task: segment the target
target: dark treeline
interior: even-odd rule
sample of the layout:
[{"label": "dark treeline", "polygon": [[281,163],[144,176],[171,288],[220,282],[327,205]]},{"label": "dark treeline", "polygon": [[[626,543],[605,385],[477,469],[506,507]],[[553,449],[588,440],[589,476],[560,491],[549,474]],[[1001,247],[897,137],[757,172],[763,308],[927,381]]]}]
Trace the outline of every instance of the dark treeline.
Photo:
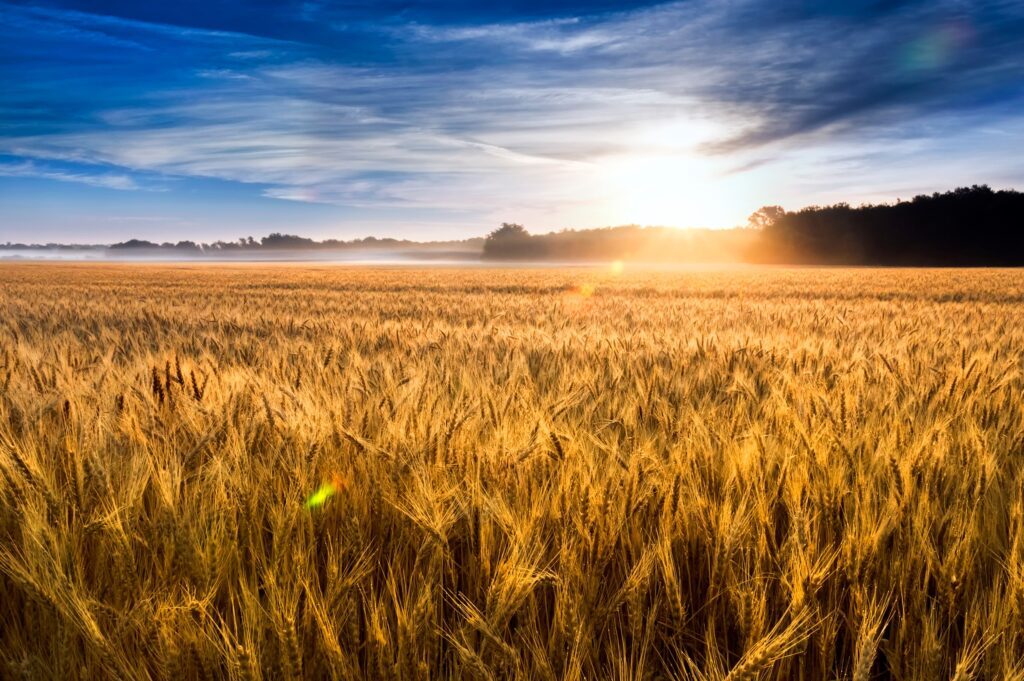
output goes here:
[{"label": "dark treeline", "polygon": [[134,239],[112,244],[29,244],[8,242],[0,245],[0,250],[16,252],[50,251],[71,253],[105,251],[113,255],[128,255],[145,253],[190,256],[244,254],[297,251],[345,251],[354,250],[377,251],[426,251],[479,253],[483,244],[483,238],[449,241],[420,242],[402,239],[369,237],[347,241],[334,239],[319,241],[299,236],[277,233],[273,233],[258,240],[250,236],[233,241],[217,241],[210,243],[199,243],[192,241],[162,242]]},{"label": "dark treeline", "polygon": [[994,191],[987,186],[975,186],[942,193],[917,196],[910,200],[887,204],[852,207],[847,204],[807,208],[789,213],[775,208],[763,208],[751,218],[763,226],[760,243],[750,254],[753,261],[781,263],[928,266],[1024,266],[1024,194],[1016,191]]},{"label": "dark treeline", "polygon": [[454,241],[425,242],[371,237],[347,241],[332,239],[321,241],[276,232],[258,240],[248,237],[235,241],[158,243],[135,239],[111,245],[0,244],[0,252],[51,252],[74,258],[76,253],[100,257],[127,258],[214,257],[240,259],[302,258],[303,254],[358,253],[396,254],[402,257],[564,262],[628,260],[636,262],[709,263],[747,262],[789,264],[928,266],[1024,266],[1024,194],[1013,190],[995,191],[987,186],[974,186],[893,203],[853,207],[845,203],[828,206],[811,206],[791,213],[777,206],[762,207],[749,218],[748,226],[721,230],[626,226],[532,235],[519,224],[506,223],[486,237]]},{"label": "dark treeline", "polygon": [[57,243],[31,244],[12,242],[8,242],[0,244],[0,250],[9,251],[40,251],[44,250],[49,251],[65,252],[71,254],[78,252],[101,250],[108,247],[102,244],[69,244]]},{"label": "dark treeline", "polygon": [[12,243],[0,244],[0,260],[37,259],[94,260],[223,260],[246,261],[308,260],[325,261],[467,261],[478,260],[483,247],[483,237],[462,240],[421,242],[401,239],[369,237],[347,241],[332,239],[322,241],[286,234],[274,233],[257,240],[249,236],[235,241],[217,241],[210,243],[199,243],[192,241],[162,242],[134,239],[112,244],[75,245],[61,244],[34,244]]},{"label": "dark treeline", "polygon": [[532,235],[519,224],[506,223],[489,235],[484,244],[483,257],[490,260],[547,261],[593,261],[624,260],[648,262],[713,263],[742,261],[753,246],[758,234],[752,229],[681,229],[669,227],[643,227],[634,225],[584,230],[567,230],[548,234]]},{"label": "dark treeline", "polygon": [[1014,191],[994,191],[986,186],[973,186],[892,203],[854,207],[844,203],[824,207],[812,206],[791,213],[777,206],[765,206],[751,216],[747,227],[722,230],[681,230],[673,228],[629,226],[531,235],[519,224],[507,223],[490,234],[484,245],[484,258],[498,260],[592,261],[618,259],[651,262],[744,262],[788,264],[944,266],[1024,265],[1024,194]]},{"label": "dark treeline", "polygon": [[217,241],[209,244],[186,241],[159,243],[134,239],[108,246],[109,250],[123,252],[151,251],[179,253],[185,255],[216,255],[292,251],[324,251],[369,250],[391,251],[414,250],[479,251],[482,245],[482,238],[457,241],[419,242],[401,239],[369,237],[347,241],[334,239],[319,241],[294,235],[273,233],[258,240],[248,237],[232,241]]}]

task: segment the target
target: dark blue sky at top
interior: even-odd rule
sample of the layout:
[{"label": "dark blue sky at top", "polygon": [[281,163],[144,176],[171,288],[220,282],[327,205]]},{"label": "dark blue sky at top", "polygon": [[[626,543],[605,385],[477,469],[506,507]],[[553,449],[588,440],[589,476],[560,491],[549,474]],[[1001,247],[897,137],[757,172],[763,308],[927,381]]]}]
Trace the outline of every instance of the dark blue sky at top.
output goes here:
[{"label": "dark blue sky at top", "polygon": [[635,221],[728,227],[765,202],[800,205],[841,200],[885,200],[977,182],[1024,188],[1024,3],[1007,0],[852,0],[844,2],[717,0],[670,2],[270,2],[0,2],[0,240],[102,242],[131,237],[208,240],[279,231],[346,238],[373,233],[426,239],[478,235],[507,218],[540,230]]}]

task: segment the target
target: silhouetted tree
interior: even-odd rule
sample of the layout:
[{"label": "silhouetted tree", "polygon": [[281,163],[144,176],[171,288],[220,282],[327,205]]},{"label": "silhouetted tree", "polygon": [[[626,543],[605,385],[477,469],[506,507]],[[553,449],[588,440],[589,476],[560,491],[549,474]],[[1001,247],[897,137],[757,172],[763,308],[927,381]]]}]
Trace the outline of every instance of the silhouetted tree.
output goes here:
[{"label": "silhouetted tree", "polygon": [[936,266],[1024,265],[1024,194],[1014,191],[994,191],[987,186],[974,185],[943,193],[916,196],[912,200],[880,205],[865,205],[855,208],[843,203],[822,207],[814,206],[781,215],[764,228],[757,259],[775,262],[798,263]]},{"label": "silhouetted tree", "polygon": [[261,243],[264,248],[273,249],[283,249],[306,248],[314,247],[317,243],[311,239],[297,236],[277,233],[273,233],[268,236],[262,238]]},{"label": "silhouetted tree", "polygon": [[511,240],[528,238],[530,235],[523,225],[515,223],[502,223],[501,227],[489,233],[487,239],[502,240]]},{"label": "silhouetted tree", "polygon": [[131,239],[127,241],[113,244],[108,247],[111,249],[156,249],[160,248],[159,244],[145,240]]},{"label": "silhouetted tree", "polygon": [[743,259],[743,255],[755,238],[751,230],[739,229],[716,230],[700,229],[683,230],[669,227],[642,227],[635,225],[584,230],[568,230],[540,235],[531,235],[518,224],[505,224],[488,236],[484,246],[484,258],[502,260],[593,261],[628,260],[644,262],[735,262]]},{"label": "silhouetted tree", "polygon": [[489,233],[484,243],[483,254],[485,258],[507,259],[518,259],[536,257],[533,247],[533,238],[521,224],[513,223],[502,223],[501,227]]},{"label": "silhouetted tree", "polygon": [[753,213],[748,219],[748,224],[751,228],[760,229],[766,228],[785,215],[786,211],[783,207],[775,205],[773,206],[763,206]]}]

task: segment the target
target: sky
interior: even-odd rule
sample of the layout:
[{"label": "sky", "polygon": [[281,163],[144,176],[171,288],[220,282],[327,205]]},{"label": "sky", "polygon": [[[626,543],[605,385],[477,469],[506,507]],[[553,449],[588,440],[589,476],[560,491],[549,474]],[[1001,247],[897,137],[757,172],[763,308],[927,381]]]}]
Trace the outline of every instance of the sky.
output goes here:
[{"label": "sky", "polygon": [[554,2],[531,0],[422,2],[390,0],[347,2],[277,0],[141,2],[137,0],[0,2],[0,242],[108,243],[130,238],[209,241],[284,232],[322,239],[373,235],[428,240],[477,237],[510,220],[536,232],[634,223],[702,227],[735,227],[760,206],[887,201],[972,184],[1024,188],[1024,2],[951,0],[726,0]]}]

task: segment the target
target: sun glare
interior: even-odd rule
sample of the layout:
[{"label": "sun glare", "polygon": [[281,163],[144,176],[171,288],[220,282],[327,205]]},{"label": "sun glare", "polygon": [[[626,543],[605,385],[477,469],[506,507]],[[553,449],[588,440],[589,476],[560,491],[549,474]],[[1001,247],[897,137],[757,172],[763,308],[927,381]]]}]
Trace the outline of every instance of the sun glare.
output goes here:
[{"label": "sun glare", "polygon": [[742,203],[742,198],[730,193],[729,182],[716,174],[710,164],[699,158],[682,156],[626,156],[610,160],[604,169],[609,192],[610,209],[615,222],[684,227],[728,227],[736,222],[737,205]]}]

